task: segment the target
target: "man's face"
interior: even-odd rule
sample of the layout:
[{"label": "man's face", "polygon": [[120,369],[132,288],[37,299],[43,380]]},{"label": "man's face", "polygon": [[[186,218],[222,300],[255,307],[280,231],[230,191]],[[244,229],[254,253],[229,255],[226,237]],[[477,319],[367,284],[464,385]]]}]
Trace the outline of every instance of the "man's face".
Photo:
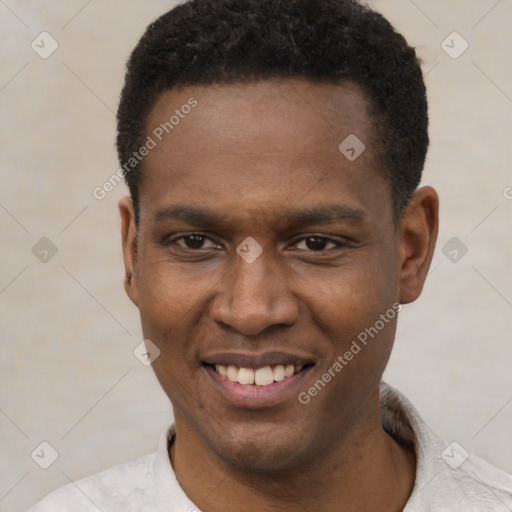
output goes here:
[{"label": "man's face", "polygon": [[[222,460],[241,468],[266,471],[301,466],[304,462],[339,445],[342,439],[361,437],[378,414],[378,386],[393,344],[396,319],[386,322],[357,354],[332,376],[333,366],[364,330],[373,326],[400,298],[400,236],[393,223],[389,186],[379,175],[365,97],[355,85],[336,86],[295,80],[173,89],[160,96],[149,116],[146,133],[158,143],[144,160],[137,252],[132,261],[133,275],[126,288],[140,310],[144,335],[162,351],[152,365],[157,377],[173,404],[177,431]],[[192,98],[198,103],[160,142],[152,132]],[[214,369],[216,365],[229,366],[232,379],[240,366],[245,379],[261,368],[258,378],[279,380],[267,386],[234,383]],[[354,161],[349,146],[345,156],[337,147],[354,133],[367,147]],[[305,404],[304,394],[331,368],[331,379]],[[294,376],[284,377],[281,368],[293,365]]]}]

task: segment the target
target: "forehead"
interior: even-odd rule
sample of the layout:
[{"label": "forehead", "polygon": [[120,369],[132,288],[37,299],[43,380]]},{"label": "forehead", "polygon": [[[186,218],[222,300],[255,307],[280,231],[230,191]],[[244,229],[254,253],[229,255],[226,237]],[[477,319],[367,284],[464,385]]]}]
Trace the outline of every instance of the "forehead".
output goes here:
[{"label": "forehead", "polygon": [[[282,138],[287,137],[289,143],[294,137],[299,147],[314,138],[317,145],[321,137],[328,144],[342,136],[357,132],[359,137],[369,142],[371,134],[371,119],[368,113],[368,99],[358,86],[350,81],[341,84],[317,83],[296,79],[276,80],[228,84],[214,84],[206,86],[183,86],[168,90],[160,94],[152,108],[146,124],[146,131],[164,139],[171,144],[178,144],[191,136],[202,137],[205,142],[225,141],[227,136],[236,147],[244,147],[240,142],[247,142],[249,137],[279,143]],[[172,126],[160,134],[162,125],[170,121]],[[192,110],[186,105],[196,100],[197,104]],[[326,134],[332,135],[325,139]],[[188,117],[187,122],[181,122]]]},{"label": "forehead", "polygon": [[316,207],[323,202],[334,203],[338,201],[349,207],[360,208],[363,203],[372,201],[388,187],[378,171],[367,98],[353,83],[335,84],[320,84],[297,80],[244,83],[180,87],[161,93],[148,116],[145,136],[153,141],[154,147],[144,159],[144,177],[140,195],[151,194],[151,205],[162,207],[174,202],[236,207],[241,214],[252,215],[258,206],[267,211],[278,205],[301,203],[305,206]]}]

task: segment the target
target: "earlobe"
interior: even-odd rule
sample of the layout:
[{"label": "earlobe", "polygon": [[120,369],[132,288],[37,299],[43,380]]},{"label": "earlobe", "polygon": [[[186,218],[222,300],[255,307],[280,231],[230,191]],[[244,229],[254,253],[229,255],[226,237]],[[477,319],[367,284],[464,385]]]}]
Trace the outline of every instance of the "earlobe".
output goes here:
[{"label": "earlobe", "polygon": [[432,259],[438,234],[439,216],[439,200],[436,190],[428,186],[417,189],[400,221],[399,258],[400,294],[400,302],[404,304],[412,302],[418,298],[422,291]]},{"label": "earlobe", "polygon": [[137,229],[133,204],[132,200],[128,197],[124,197],[119,201],[118,205],[121,218],[121,228],[123,256],[125,271],[124,287],[127,294],[134,304],[138,306],[135,273],[135,267],[137,263],[136,241]]}]

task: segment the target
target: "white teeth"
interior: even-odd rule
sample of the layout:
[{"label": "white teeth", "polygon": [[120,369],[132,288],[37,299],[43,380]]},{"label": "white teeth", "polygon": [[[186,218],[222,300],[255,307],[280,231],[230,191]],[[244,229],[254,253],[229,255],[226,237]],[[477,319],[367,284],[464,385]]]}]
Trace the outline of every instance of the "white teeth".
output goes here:
[{"label": "white teeth", "polygon": [[254,384],[255,380],[255,374],[254,370],[246,368],[240,368],[238,375],[238,383],[246,385],[250,385]]},{"label": "white teeth", "polygon": [[239,370],[236,366],[230,365],[228,367],[227,365],[227,370],[226,375],[229,380],[233,382],[238,382],[238,378]]},{"label": "white teeth", "polygon": [[[277,365],[273,367],[267,365],[256,370],[248,368],[239,368],[233,365],[227,365],[216,364],[215,369],[217,373],[231,381],[237,383],[244,385],[251,385],[266,386],[275,382],[279,382],[294,375],[296,368],[294,365]],[[298,366],[297,371],[303,367]]]},{"label": "white teeth", "polygon": [[269,366],[265,366],[267,367],[259,368],[254,374],[255,378],[254,379],[255,384],[261,386],[265,386],[273,383],[274,379],[272,368]]},{"label": "white teeth", "polygon": [[215,368],[218,373],[223,376],[226,377],[227,373],[227,369],[226,366],[222,365],[216,365]]},{"label": "white teeth", "polygon": [[284,380],[285,376],[285,370],[284,366],[280,365],[278,365],[274,367],[273,374],[273,380],[277,382]]}]

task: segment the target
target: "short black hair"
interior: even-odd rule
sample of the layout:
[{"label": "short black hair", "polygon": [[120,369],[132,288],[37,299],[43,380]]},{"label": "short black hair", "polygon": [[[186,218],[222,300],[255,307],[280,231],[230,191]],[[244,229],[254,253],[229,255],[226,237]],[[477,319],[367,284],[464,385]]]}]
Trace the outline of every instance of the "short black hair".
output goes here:
[{"label": "short black hair", "polygon": [[147,118],[156,100],[161,93],[176,86],[245,82],[274,79],[302,78],[314,82],[342,83],[348,81],[357,84],[369,100],[374,143],[381,171],[390,184],[395,221],[399,218],[420,182],[429,143],[428,132],[428,110],[425,86],[419,60],[414,50],[383,16],[355,0],[188,0],[178,5],[149,25],[130,57],[117,115],[118,126],[117,145],[119,160],[135,206],[137,225],[139,221],[139,190],[142,178],[142,165],[136,162],[131,169],[125,164],[144,143]]}]

